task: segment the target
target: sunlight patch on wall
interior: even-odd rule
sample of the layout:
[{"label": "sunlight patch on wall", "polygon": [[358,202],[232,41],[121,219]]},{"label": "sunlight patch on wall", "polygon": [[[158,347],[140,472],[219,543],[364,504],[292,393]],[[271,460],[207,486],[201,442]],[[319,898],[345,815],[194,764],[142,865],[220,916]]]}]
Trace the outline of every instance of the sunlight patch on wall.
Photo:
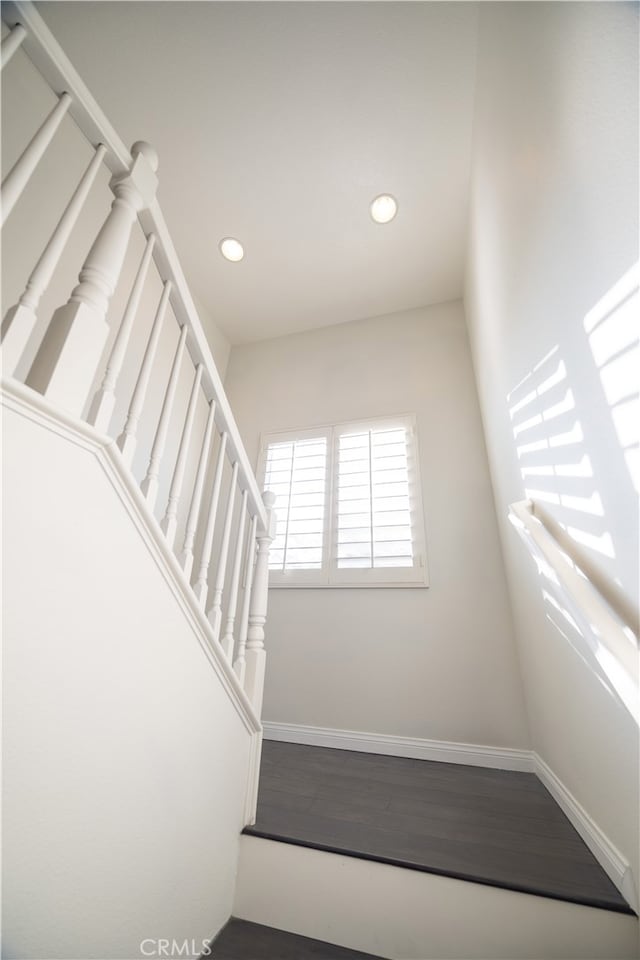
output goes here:
[{"label": "sunlight patch on wall", "polygon": [[576,402],[573,390],[569,385],[566,365],[556,344],[508,394],[509,411],[526,498],[554,508],[554,516],[564,529],[576,542],[610,559],[616,558],[611,533],[604,528],[604,508],[601,496],[595,486],[592,463],[584,448],[584,432],[576,410]]},{"label": "sunlight patch on wall", "polygon": [[639,392],[640,370],[640,265],[636,264],[622,276],[619,280],[585,316],[584,323],[594,361],[599,371],[601,381],[618,439],[635,489],[640,493],[640,396]]},{"label": "sunlight patch on wall", "polygon": [[[537,517],[546,516],[544,523],[574,575],[578,598],[583,592],[579,582],[586,583],[609,603],[619,598],[620,581],[601,572],[617,556],[604,501],[597,484],[593,462],[586,441],[574,384],[569,382],[569,370],[556,343],[506,397],[525,498],[538,506],[531,508]],[[633,631],[622,626],[637,621],[637,615],[627,620],[614,609],[619,625],[610,634],[606,621],[592,621],[588,603],[584,610],[542,551],[534,547],[524,530],[520,530],[536,563],[546,617],[586,663],[595,677],[639,722],[637,678],[638,641]],[[636,276],[631,297],[628,280],[590,312],[586,332],[607,400],[601,404],[604,417],[609,409],[629,468],[638,447],[638,347],[637,326],[630,334],[630,321],[635,320],[638,286]]]}]

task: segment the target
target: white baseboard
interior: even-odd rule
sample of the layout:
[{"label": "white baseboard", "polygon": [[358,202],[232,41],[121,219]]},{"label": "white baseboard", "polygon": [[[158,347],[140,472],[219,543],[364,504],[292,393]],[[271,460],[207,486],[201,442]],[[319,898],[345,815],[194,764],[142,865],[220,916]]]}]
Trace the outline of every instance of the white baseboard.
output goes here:
[{"label": "white baseboard", "polygon": [[591,851],[611,880],[633,909],[638,913],[638,897],[630,864],[544,760],[534,751],[533,755],[534,771],[545,786]]},{"label": "white baseboard", "polygon": [[535,773],[546,787],[614,884],[634,910],[638,911],[638,898],[630,864],[541,757],[531,750],[415,738],[292,724],[263,721],[264,739],[386,755]]},{"label": "white baseboard", "polygon": [[265,739],[327,747],[401,757],[481,766],[500,769],[530,772],[534,770],[531,750],[517,749],[398,736],[307,726],[295,724],[264,721],[263,726]]}]

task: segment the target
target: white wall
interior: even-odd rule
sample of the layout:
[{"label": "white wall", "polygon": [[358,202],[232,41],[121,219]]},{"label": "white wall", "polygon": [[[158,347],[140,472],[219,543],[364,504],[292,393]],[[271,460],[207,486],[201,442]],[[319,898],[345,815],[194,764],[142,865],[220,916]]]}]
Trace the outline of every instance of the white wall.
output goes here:
[{"label": "white wall", "polygon": [[233,348],[225,386],[249,455],[256,462],[261,432],[405,412],[417,414],[431,586],[427,589],[359,589],[271,590],[267,631],[268,656],[264,716],[267,720],[410,736],[510,746],[527,746],[528,738],[486,458],[462,307],[459,301]]},{"label": "white wall", "polygon": [[[638,131],[637,10],[632,4],[480,4],[480,37],[467,281],[465,299],[499,521],[514,608],[533,745],[610,838],[631,861],[638,878],[638,729],[617,696],[615,675],[602,668],[596,639],[576,633],[551,582],[539,575],[507,519],[508,504],[531,495],[568,527],[587,561],[615,582],[628,604],[637,603],[637,501],[630,472],[633,450],[623,451],[616,425],[628,426],[627,444],[637,439],[638,415],[626,417],[637,398],[637,328],[633,317],[617,310],[589,337],[589,312],[638,259],[637,135]],[[556,386],[545,391],[544,381],[558,371],[561,378]],[[541,449],[521,449],[534,441],[544,441]],[[562,401],[566,412],[554,416],[554,405]],[[611,403],[631,393],[631,402]],[[605,365],[603,357],[619,356]]]},{"label": "white wall", "polygon": [[4,575],[3,658],[4,676],[3,783],[3,958],[37,960],[52,958],[129,960],[140,955],[140,942],[145,938],[195,939],[198,947],[187,955],[199,956],[202,940],[215,934],[230,915],[246,791],[251,737],[244,720],[225,692],[183,610],[97,459],[87,449],[12,411],[4,424]]}]

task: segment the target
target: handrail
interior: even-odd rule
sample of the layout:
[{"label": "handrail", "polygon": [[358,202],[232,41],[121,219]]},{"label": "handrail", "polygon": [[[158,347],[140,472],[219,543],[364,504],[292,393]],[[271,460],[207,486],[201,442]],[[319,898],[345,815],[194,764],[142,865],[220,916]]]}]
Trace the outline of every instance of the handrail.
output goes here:
[{"label": "handrail", "polygon": [[59,44],[32,3],[9,0],[2,5],[2,19],[10,28],[20,23],[27,31],[21,47],[56,95],[68,92],[73,100],[68,111],[80,130],[95,148],[102,142],[107,148],[105,163],[111,172],[118,175],[125,173],[130,169],[132,161],[131,154],[93,97]]},{"label": "handrail", "polygon": [[[265,530],[268,525],[267,512],[212,354],[158,201],[154,200],[150,206],[139,214],[138,218],[145,235],[155,234],[157,239],[153,252],[153,259],[162,282],[171,281],[170,303],[179,324],[187,326],[186,347],[195,365],[203,364],[202,387],[216,403],[216,423],[228,436],[227,449],[231,459],[238,462],[239,484],[247,490],[250,510],[257,515],[260,529]],[[126,173],[132,165],[132,156],[30,0],[10,0],[3,4],[2,18],[10,28],[20,23],[28,30],[21,47],[55,93],[70,93],[72,100],[68,112],[81,132],[95,148],[101,143],[106,146],[105,164],[114,175]]]},{"label": "handrail", "polygon": [[532,511],[566,555],[590,582],[595,590],[612,610],[618,619],[629,628],[637,639],[640,634],[640,613],[630,600],[614,582],[603,573],[559,523],[538,503],[532,502]]},{"label": "handrail", "polygon": [[609,585],[601,573],[596,576],[593,571],[584,569],[590,566],[572,545],[570,538],[556,535],[556,524],[531,499],[510,504],[509,510],[510,518],[516,527],[530,538],[554,572],[575,606],[597,635],[598,639],[624,667],[636,687],[638,683],[638,638],[637,615],[626,600],[622,601],[613,585]]}]

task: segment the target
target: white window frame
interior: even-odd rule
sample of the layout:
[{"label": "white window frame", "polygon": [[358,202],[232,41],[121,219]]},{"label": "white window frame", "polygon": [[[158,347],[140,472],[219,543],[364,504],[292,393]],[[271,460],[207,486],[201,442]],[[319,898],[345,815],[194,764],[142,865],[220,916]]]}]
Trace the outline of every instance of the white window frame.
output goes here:
[{"label": "white window frame", "polygon": [[[342,422],[264,434],[261,436],[257,472],[260,484],[264,486],[268,448],[270,444],[315,438],[327,439],[327,495],[323,529],[322,569],[269,571],[269,586],[277,588],[424,588],[429,586],[422,488],[416,418],[414,414],[401,415]],[[408,443],[411,530],[414,565],[410,567],[339,568],[337,564],[337,513],[338,451],[339,438],[342,434],[373,429],[391,429],[403,426],[407,433]]]}]

